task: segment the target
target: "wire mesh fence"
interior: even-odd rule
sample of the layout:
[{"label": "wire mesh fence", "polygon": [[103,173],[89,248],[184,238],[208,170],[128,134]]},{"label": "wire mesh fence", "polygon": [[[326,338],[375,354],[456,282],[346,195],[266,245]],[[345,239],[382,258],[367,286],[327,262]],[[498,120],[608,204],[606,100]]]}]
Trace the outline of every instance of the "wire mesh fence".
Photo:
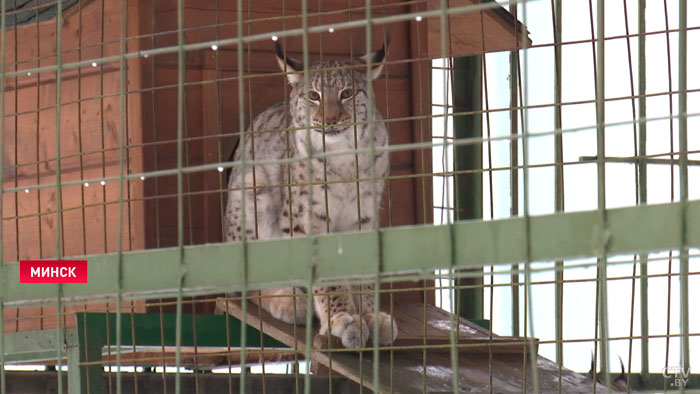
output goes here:
[{"label": "wire mesh fence", "polygon": [[[2,185],[0,371],[0,392],[141,393],[267,392],[342,393],[689,391],[698,387],[700,320],[695,312],[700,286],[699,168],[700,82],[695,76],[700,60],[693,50],[700,39],[700,4],[683,0],[561,1],[392,0],[370,1],[0,0]],[[82,260],[87,259],[87,283],[21,284],[21,260]]]}]

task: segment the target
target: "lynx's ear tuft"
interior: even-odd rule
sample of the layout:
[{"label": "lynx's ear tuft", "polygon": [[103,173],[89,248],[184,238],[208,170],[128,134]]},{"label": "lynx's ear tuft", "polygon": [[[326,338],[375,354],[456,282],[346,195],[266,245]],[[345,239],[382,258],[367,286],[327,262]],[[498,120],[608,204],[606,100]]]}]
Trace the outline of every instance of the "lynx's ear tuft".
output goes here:
[{"label": "lynx's ear tuft", "polygon": [[362,62],[366,63],[369,60],[373,65],[371,71],[371,76],[373,80],[377,79],[381,74],[384,68],[386,57],[387,49],[389,45],[390,41],[390,37],[388,33],[385,37],[385,41],[381,48],[375,52],[367,54],[359,58]]},{"label": "lynx's ear tuft", "polygon": [[303,66],[302,62],[290,57],[286,57],[278,39],[275,43],[275,48],[277,60],[280,67],[283,72],[287,73],[286,75],[290,84],[294,85],[300,82],[302,77],[301,73],[303,70]]}]

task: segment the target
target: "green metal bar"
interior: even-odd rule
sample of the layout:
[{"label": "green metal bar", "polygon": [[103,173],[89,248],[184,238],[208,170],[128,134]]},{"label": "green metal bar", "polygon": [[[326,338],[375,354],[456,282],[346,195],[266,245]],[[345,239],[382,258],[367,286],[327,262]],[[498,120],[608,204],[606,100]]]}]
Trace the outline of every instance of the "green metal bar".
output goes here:
[{"label": "green metal bar", "polygon": [[[371,0],[365,0],[365,19],[366,23],[365,32],[365,53],[367,53],[365,70],[366,74],[367,87],[366,89],[368,102],[367,107],[369,141],[375,141],[375,104],[372,71],[372,61],[374,57],[369,55],[372,51],[372,7]],[[380,295],[379,291],[381,284],[380,275],[382,262],[381,237],[381,232],[379,231],[379,220],[374,220],[373,229],[376,236],[377,250],[377,267],[376,274],[373,279],[374,285],[374,316],[379,316],[380,308]],[[380,320],[375,317],[372,328],[373,350],[373,383],[375,392],[380,392],[381,383],[380,380],[380,363],[379,340]],[[373,217],[379,218],[379,209],[376,182],[371,182],[371,190]],[[370,172],[373,179],[377,179],[376,168],[376,147],[374,143],[370,143],[371,152],[370,157]],[[386,61],[386,43],[384,43],[385,55],[384,61]],[[360,311],[360,313],[367,313],[367,311]]]},{"label": "green metal bar", "polygon": [[[608,256],[678,249],[681,244],[681,231],[678,225],[682,212],[679,202],[664,204],[608,209],[608,229],[599,228],[598,211],[577,212],[530,217],[532,232],[529,253],[532,261],[548,261],[598,256],[605,246],[601,240],[608,239]],[[454,224],[454,248],[457,268],[474,268],[488,265],[509,264],[525,261],[528,254],[524,237],[525,217],[483,222],[459,222]],[[448,226],[425,225],[406,228],[383,229],[382,274],[408,271],[423,272],[449,268],[451,244]],[[310,238],[298,238],[248,242],[248,282],[254,286],[307,283],[308,263],[312,254]],[[189,291],[233,291],[243,287],[241,250],[242,243],[189,246],[184,248],[184,268],[188,273],[182,286]],[[377,252],[372,233],[355,232],[318,236],[316,277],[320,279],[359,275],[376,275]],[[123,252],[123,293],[138,293],[140,297],[162,297],[176,293],[180,274],[178,268],[178,247],[165,249]],[[117,254],[84,256],[88,260],[89,280],[87,284],[64,284],[63,291],[65,297],[89,297],[116,293],[115,283]],[[0,267],[5,273],[5,303],[51,300],[56,294],[56,284],[19,284],[19,264],[9,263]],[[686,215],[688,219],[686,245],[691,248],[700,246],[700,201],[688,201]],[[337,254],[340,243],[343,247],[342,255]],[[268,261],[278,261],[276,266],[269,266]]]},{"label": "green metal bar", "polygon": [[184,268],[184,216],[183,175],[182,171],[183,165],[183,146],[184,112],[185,108],[184,95],[185,69],[185,54],[184,47],[185,43],[184,30],[184,0],[178,0],[177,4],[178,38],[178,49],[177,54],[178,64],[177,111],[177,220],[177,245],[178,251],[177,261],[179,262],[177,282],[176,325],[176,356],[175,394],[181,394],[181,375],[180,371],[181,359],[182,323],[183,283],[187,272]]},{"label": "green metal bar", "polygon": [[[483,150],[481,141],[471,144],[454,146],[454,165],[456,171],[475,171],[455,176],[455,220],[481,219],[483,215],[483,175],[480,171],[483,167]],[[454,58],[454,74],[453,103],[455,111],[461,112],[472,111],[480,111],[482,107],[482,54],[469,57]],[[457,279],[457,286],[473,286],[458,291],[458,312],[460,316],[469,319],[483,319],[483,277],[473,277]],[[472,115],[453,116],[454,140],[470,140],[479,141],[483,136],[482,115],[480,113]]]},{"label": "green metal bar", "polygon": [[[307,0],[302,0],[301,8],[302,14],[302,27],[301,31],[303,55],[303,88],[305,104],[304,120],[306,144],[307,158],[307,178],[309,181],[307,185],[309,206],[312,206],[313,196],[313,188],[311,183],[312,175],[312,163],[313,150],[311,144],[311,123],[310,102],[308,93],[310,88],[309,71],[310,62],[309,55],[309,45],[308,38],[309,34],[308,17],[308,7]],[[307,307],[306,326],[310,328],[312,321],[312,314],[307,312],[313,310],[313,286],[316,274],[318,259],[318,240],[315,236],[312,224],[307,230],[311,244],[309,257],[301,272],[307,272]],[[305,330],[305,336],[304,357],[310,367],[311,358],[312,330]],[[311,383],[309,370],[304,376],[304,394],[311,394]],[[311,223],[311,210],[307,210],[306,217],[307,223]]]},{"label": "green metal bar", "polygon": [[[39,331],[29,331],[13,333],[5,333],[5,348],[4,353],[5,361],[14,363],[38,361],[55,359],[56,353],[56,349],[62,344],[63,338],[60,342],[56,342],[56,338],[53,330],[43,330]],[[66,346],[78,346],[78,340],[77,330],[73,329],[64,329],[65,339]]]},{"label": "green metal bar", "polygon": [[[554,38],[555,42],[554,49],[555,54],[554,97],[554,128],[559,131],[554,134],[555,168],[555,212],[564,212],[564,182],[563,155],[562,116],[561,106],[562,98],[562,76],[561,72],[562,60],[562,53],[561,49],[562,37],[562,0],[554,0]],[[555,328],[556,350],[556,361],[559,366],[559,382],[561,390],[561,368],[564,362],[563,341],[563,306],[564,280],[563,261],[559,260],[555,262]]]},{"label": "green metal bar", "polygon": [[[452,297],[453,313],[450,314],[450,325],[452,328],[450,331],[450,361],[451,367],[454,372],[452,375],[452,389],[453,393],[457,394],[459,391],[458,366],[458,356],[456,348],[457,340],[457,312],[458,296],[457,291],[452,291]],[[456,283],[454,276],[456,263],[455,242],[455,234],[454,221],[449,213],[446,215],[447,221],[446,229],[448,230],[448,244],[445,250],[448,251],[449,265],[448,277],[449,283]],[[440,0],[440,39],[441,57],[445,60],[448,56],[448,47],[447,38],[450,34],[447,15],[448,7],[447,0]],[[448,141],[448,118],[449,114],[448,107],[449,99],[447,82],[443,89],[444,114],[443,123],[443,151],[445,155],[449,146]],[[444,194],[449,195],[449,183]],[[445,81],[448,81],[447,71],[443,71],[445,75]],[[426,367],[426,360],[424,357],[424,372]],[[425,379],[423,383],[425,386]]]},{"label": "green metal bar", "polygon": [[[680,176],[680,202],[682,210],[681,225],[680,272],[680,303],[681,333],[681,365],[684,372],[690,370],[689,317],[689,253],[687,246],[687,218],[685,214],[688,200],[688,158],[687,95],[687,0],[679,0],[679,119]],[[686,388],[682,384],[680,389],[683,393]]]},{"label": "green metal bar", "polygon": [[[511,216],[518,216],[519,210],[518,137],[518,104],[519,55],[517,50],[510,51],[509,60],[510,71],[509,76],[510,104],[510,135],[512,139],[510,141],[510,168]],[[516,264],[511,267],[511,309],[512,331],[512,336],[519,336],[520,326],[520,295],[518,265]],[[517,4],[511,4],[509,8],[511,14],[517,18]]]},{"label": "green metal bar", "polygon": [[[56,80],[55,93],[56,97],[55,118],[55,141],[56,173],[55,177],[56,181],[55,199],[56,205],[56,223],[55,238],[56,258],[60,259],[62,255],[62,197],[60,184],[61,182],[61,153],[60,144],[61,119],[62,77],[62,72],[63,68],[62,61],[62,29],[63,23],[62,10],[63,6],[60,2],[57,6],[56,23]],[[62,284],[58,283],[56,287],[56,323],[56,341],[59,345],[63,339],[62,318]],[[63,394],[63,384],[61,368],[57,366],[57,382],[58,394]],[[62,360],[62,346],[57,346],[57,360]]]},{"label": "green metal bar", "polygon": [[[628,342],[627,359],[628,370],[626,374],[628,380],[631,373],[631,369],[634,347],[634,341],[632,340],[635,330],[636,311],[639,307],[636,300],[637,292],[637,255],[635,254],[632,266],[632,273],[631,294],[629,331],[630,338]],[[632,52],[627,3],[627,0],[623,0],[623,7],[625,26],[627,54],[628,56],[628,69],[630,81],[630,96],[635,97],[634,80],[634,74],[632,60]],[[638,146],[638,125],[635,123],[632,130],[634,157],[639,157]],[[635,162],[635,191],[636,203],[639,204],[639,179],[638,162]],[[633,119],[637,119],[636,105],[634,99],[630,100]]]},{"label": "green metal bar", "polygon": [[[605,5],[603,0],[597,0],[597,22],[596,69],[597,73],[596,86],[597,152],[598,159],[597,164],[598,196],[598,226],[604,230],[608,228],[608,221],[606,207],[605,163],[604,159],[605,155],[605,51]],[[599,300],[598,304],[600,347],[600,368],[604,376],[607,392],[611,392],[611,378],[609,372],[608,314],[607,309],[608,305],[607,294],[607,238],[603,231],[600,242],[602,247],[599,254],[598,281]]]},{"label": "green metal bar", "polygon": [[66,346],[67,367],[68,367],[67,375],[68,391],[69,394],[82,394],[82,385],[80,363],[80,348],[77,346]]},{"label": "green metal bar", "polygon": [[[3,199],[4,201],[4,169],[5,157],[4,153],[5,135],[5,84],[4,82],[0,84],[0,144],[3,144],[0,148],[0,164],[0,213],[4,212]],[[6,394],[5,357],[5,350],[4,310],[4,285],[0,289],[0,394]],[[0,22],[0,55],[2,59],[0,62],[0,81],[5,81],[6,63],[6,0],[0,0],[0,18],[3,18]],[[0,226],[0,267],[4,265],[4,241],[3,226]],[[5,283],[6,279],[4,272],[0,272],[0,283]]]},{"label": "green metal bar", "polygon": [[[639,122],[639,147],[638,151],[640,156],[639,167],[639,200],[641,205],[645,205],[647,201],[647,174],[646,143],[647,139],[646,106],[646,20],[645,16],[646,6],[646,0],[638,0],[638,27],[639,31],[638,48],[638,58]],[[640,377],[644,382],[649,376],[649,322],[648,289],[648,253],[640,253],[640,300],[641,350],[641,372]]]},{"label": "green metal bar", "polygon": [[[121,4],[120,27],[120,53],[121,55],[119,63],[119,100],[120,118],[119,141],[119,191],[118,206],[119,212],[117,246],[118,265],[116,281],[117,282],[116,313],[116,322],[117,326],[116,335],[116,343],[117,349],[121,349],[121,328],[122,314],[121,310],[122,298],[122,270],[124,218],[123,210],[124,202],[124,175],[125,153],[127,141],[126,133],[127,133],[126,113],[127,109],[126,98],[127,81],[126,66],[126,60],[123,56],[126,52],[127,20],[127,0],[122,0]],[[116,356],[117,363],[116,380],[116,389],[118,394],[122,394],[121,351],[119,350]]]},{"label": "green metal bar", "polygon": [[[529,359],[535,393],[539,393],[539,371],[537,367],[537,350],[534,339],[535,338],[534,325],[534,314],[532,302],[533,296],[531,282],[531,263],[533,260],[533,237],[536,233],[533,228],[533,222],[529,210],[529,157],[528,108],[528,96],[529,92],[528,87],[528,78],[524,77],[522,90],[523,98],[523,106],[525,110],[523,114],[522,138],[523,158],[523,203],[524,209],[525,257],[523,260],[525,264],[525,317],[527,322],[524,327],[525,335],[528,339],[529,355]],[[523,48],[523,75],[528,76],[528,65],[527,32],[524,28],[521,32],[521,44]],[[522,8],[523,12],[523,22],[527,26],[527,0],[523,0]],[[527,376],[525,373],[525,365],[523,367],[524,381]],[[525,364],[525,356],[522,361]]]},{"label": "green metal bar", "polygon": [[[603,160],[607,163],[613,163],[640,164],[643,159],[646,164],[661,165],[680,165],[680,161],[676,159],[644,158],[639,156],[623,157],[616,157],[606,156]],[[598,159],[597,155],[595,156],[583,156],[579,157],[579,162],[596,162]],[[688,166],[700,166],[700,160],[688,160],[687,162]],[[644,122],[646,125],[646,120]]]},{"label": "green metal bar", "polygon": [[[241,312],[242,318],[240,322],[240,343],[244,344],[247,343],[246,319],[247,315],[248,267],[249,258],[248,253],[248,245],[246,208],[246,191],[243,186],[240,191],[241,195],[241,206],[244,207],[241,211],[241,230],[242,238],[241,247],[236,256],[240,256],[242,263],[239,271],[235,274],[242,279],[241,297],[242,301],[241,306]],[[239,106],[238,123],[240,135],[239,140],[239,146],[241,146],[241,151],[240,162],[242,169],[240,176],[240,185],[246,186],[246,173],[245,169],[247,164],[246,139],[245,110],[244,106]],[[243,46],[241,42],[237,47],[236,57],[237,61],[238,91],[238,102],[243,104],[244,100],[243,71]],[[240,367],[241,367],[239,387],[240,392],[246,392],[246,348],[244,345],[241,349]],[[236,5],[237,39],[241,40],[243,37],[243,7],[242,0],[237,0]],[[250,138],[255,138],[252,132]]]}]

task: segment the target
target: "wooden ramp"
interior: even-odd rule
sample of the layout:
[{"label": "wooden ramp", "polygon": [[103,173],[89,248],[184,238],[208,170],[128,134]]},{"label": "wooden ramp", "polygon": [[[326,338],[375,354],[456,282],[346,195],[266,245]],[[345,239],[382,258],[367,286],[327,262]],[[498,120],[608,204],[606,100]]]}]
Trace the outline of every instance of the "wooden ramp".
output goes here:
[{"label": "wooden ramp", "polygon": [[[452,393],[452,371],[450,359],[450,314],[431,305],[411,304],[395,304],[393,314],[399,328],[399,334],[393,345],[381,349],[379,367],[381,393]],[[458,379],[461,392],[488,392],[491,387],[494,392],[523,392],[523,383],[527,388],[527,393],[533,389],[531,369],[528,352],[529,346],[525,338],[507,337],[498,336],[464,319],[459,319],[458,360]],[[359,352],[344,350],[338,338],[318,335],[318,322],[315,322],[311,358],[313,372],[319,374],[342,375],[370,389],[374,388],[372,351]],[[247,308],[246,323],[300,352],[305,350],[305,327],[288,324],[276,319],[257,305],[249,302]],[[560,380],[558,365],[542,357],[537,357],[537,364],[540,392],[593,393],[592,382],[582,375],[562,368]],[[217,309],[237,318],[242,318],[240,301],[218,299]]]}]

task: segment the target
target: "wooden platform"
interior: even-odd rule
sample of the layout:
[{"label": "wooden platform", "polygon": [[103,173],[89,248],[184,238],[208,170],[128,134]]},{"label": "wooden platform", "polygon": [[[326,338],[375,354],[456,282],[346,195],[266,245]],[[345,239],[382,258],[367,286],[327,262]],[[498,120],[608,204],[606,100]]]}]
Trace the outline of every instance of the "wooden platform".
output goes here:
[{"label": "wooden platform", "polygon": [[[412,393],[431,393],[452,392],[452,375],[449,332],[450,314],[431,305],[417,304],[396,304],[392,312],[399,328],[399,334],[394,344],[383,349],[380,354],[379,368],[381,392]],[[498,336],[461,318],[458,322],[459,332],[458,378],[460,390],[464,392],[488,392],[490,387],[495,392],[523,392],[523,384],[528,392],[533,389],[527,342],[525,338],[505,337]],[[338,339],[317,335],[319,322],[315,322],[311,360],[314,373],[340,374],[369,388],[374,388],[373,369],[373,352],[355,352],[342,349]],[[276,319],[253,303],[248,303],[246,322],[290,347],[303,352],[305,345],[305,327],[288,324]],[[589,393],[593,391],[592,383],[585,376],[562,368],[560,380],[558,367],[553,361],[537,356],[537,364],[540,392],[558,392],[561,383],[561,392],[574,393]],[[242,318],[240,302],[223,299],[218,299],[216,308],[238,318]]]},{"label": "wooden platform", "polygon": [[[196,349],[192,347],[182,347],[179,365],[190,368],[209,369],[230,365],[237,366],[241,363],[241,352],[240,348],[223,349],[219,347],[200,347]],[[121,361],[122,365],[177,366],[176,359],[176,348],[172,346],[162,348],[158,346],[138,346],[134,350],[125,345],[122,349]],[[283,362],[290,362],[296,360],[294,352],[277,349],[247,349],[246,354],[246,362],[251,364]],[[117,366],[117,350],[113,348],[110,354],[103,350],[102,360],[105,365]],[[297,357],[303,358],[303,354]]]},{"label": "wooden platform", "polygon": [[[130,346],[122,346],[121,365],[132,366],[168,366],[173,367],[177,366],[207,370],[225,367],[229,365],[237,367],[241,364],[241,348],[232,348],[229,352],[226,348],[216,347],[200,347],[196,349],[192,347],[181,347],[180,361],[178,365],[176,358],[176,348],[172,346],[163,347],[157,346],[138,346],[134,349]],[[303,358],[303,354],[297,354],[287,349],[275,349],[267,348],[263,351],[259,349],[247,349],[246,354],[246,363],[251,364],[290,362]],[[103,366],[117,366],[117,351],[115,346],[109,351],[103,349],[101,358]],[[20,362],[24,365],[68,365],[67,358],[58,361],[54,358]]]}]

